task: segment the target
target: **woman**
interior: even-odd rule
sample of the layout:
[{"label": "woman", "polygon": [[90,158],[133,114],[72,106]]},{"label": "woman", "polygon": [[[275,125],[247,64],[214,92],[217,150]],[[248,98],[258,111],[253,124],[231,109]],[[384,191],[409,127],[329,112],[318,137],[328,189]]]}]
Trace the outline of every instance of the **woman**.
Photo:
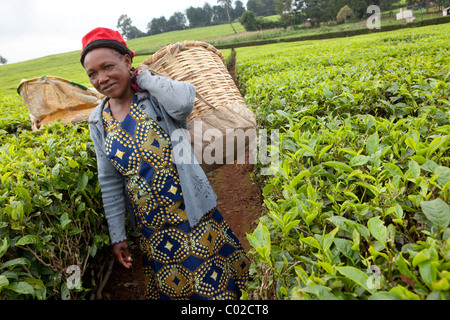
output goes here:
[{"label": "woman", "polygon": [[[82,44],[81,62],[93,86],[107,98],[93,111],[89,119],[91,137],[96,151],[99,181],[114,254],[118,262],[128,269],[132,264],[125,229],[125,212],[129,209],[131,224],[139,229],[147,290],[145,295],[149,299],[239,299],[248,278],[249,261],[237,238],[216,208],[217,198],[201,168],[195,160],[191,147],[187,147],[188,139],[170,139],[178,132],[186,133],[188,117],[193,109],[195,98],[195,88],[190,84],[154,76],[142,67],[132,73],[132,60],[135,54],[127,46],[119,32],[105,28],[96,28],[83,37]],[[175,148],[185,152],[174,152]]]}]

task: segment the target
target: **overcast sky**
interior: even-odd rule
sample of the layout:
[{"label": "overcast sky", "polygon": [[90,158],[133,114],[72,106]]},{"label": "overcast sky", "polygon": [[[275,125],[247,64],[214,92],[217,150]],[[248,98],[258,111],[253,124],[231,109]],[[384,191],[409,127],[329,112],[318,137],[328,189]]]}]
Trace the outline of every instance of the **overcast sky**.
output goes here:
[{"label": "overcast sky", "polygon": [[81,38],[88,32],[96,27],[104,27],[116,29],[117,22],[121,14],[125,14],[132,19],[132,24],[142,31],[146,33],[148,23],[154,18],[164,16],[168,19],[176,11],[184,12],[189,6],[200,7],[206,2],[212,5],[217,5],[217,0],[119,0],[74,0],[70,1],[64,0],[0,0],[0,55],[8,60],[8,64],[32,59],[49,55],[81,50]]}]

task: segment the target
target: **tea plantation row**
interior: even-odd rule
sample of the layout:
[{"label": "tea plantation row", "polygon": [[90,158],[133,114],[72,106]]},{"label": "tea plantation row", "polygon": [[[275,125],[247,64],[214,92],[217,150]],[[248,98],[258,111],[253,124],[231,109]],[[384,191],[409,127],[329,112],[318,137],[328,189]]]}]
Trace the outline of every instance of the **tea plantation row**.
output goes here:
[{"label": "tea plantation row", "polygon": [[255,110],[261,128],[279,131],[279,163],[272,163],[273,175],[258,177],[263,186],[265,210],[255,231],[248,236],[254,257],[248,298],[282,299],[450,299],[450,293],[450,187],[450,100],[450,48],[448,41],[450,24],[335,40],[322,41],[296,48],[277,50],[258,56],[237,50],[239,80],[248,105]]},{"label": "tea plantation row", "polygon": [[[92,283],[83,283],[86,271],[98,262],[100,251],[109,241],[102,213],[100,191],[97,180],[95,155],[86,123],[73,126],[53,125],[39,132],[32,132],[27,111],[17,93],[2,96],[0,120],[0,299],[84,299],[92,287]],[[69,282],[71,275],[75,282]]]}]

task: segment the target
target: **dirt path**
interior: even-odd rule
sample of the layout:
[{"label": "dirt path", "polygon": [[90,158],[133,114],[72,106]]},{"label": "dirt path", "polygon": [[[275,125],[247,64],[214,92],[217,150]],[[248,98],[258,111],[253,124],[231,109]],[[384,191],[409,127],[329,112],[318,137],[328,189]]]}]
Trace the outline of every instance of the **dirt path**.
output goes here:
[{"label": "dirt path", "polygon": [[[218,197],[218,209],[238,238],[245,249],[248,250],[249,246],[246,235],[256,227],[256,221],[260,217],[262,210],[262,203],[260,190],[251,180],[250,175],[253,169],[252,165],[240,165],[230,164],[217,169],[213,173],[208,175],[210,182]],[[102,298],[106,300],[139,300],[143,299],[145,291],[144,281],[142,273],[142,266],[141,253],[137,245],[132,248],[132,252],[135,262],[132,270],[127,270],[115,262],[110,277],[102,293]],[[230,68],[230,73],[235,80],[234,58]]]}]

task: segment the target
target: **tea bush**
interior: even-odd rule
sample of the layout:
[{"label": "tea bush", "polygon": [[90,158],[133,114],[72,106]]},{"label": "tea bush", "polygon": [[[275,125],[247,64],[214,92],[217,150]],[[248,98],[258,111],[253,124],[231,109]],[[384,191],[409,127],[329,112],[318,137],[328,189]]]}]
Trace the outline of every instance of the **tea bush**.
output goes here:
[{"label": "tea bush", "polygon": [[67,126],[57,123],[38,132],[31,131],[27,112],[19,96],[10,94],[2,96],[2,106],[0,120],[0,287],[0,299],[82,299],[89,291],[89,287],[83,284],[76,290],[69,290],[67,283],[70,273],[69,266],[79,266],[81,280],[92,259],[109,240],[103,217],[99,185],[97,179],[95,154],[86,123],[72,126]]},{"label": "tea bush", "polygon": [[237,50],[239,80],[248,105],[256,112],[260,126],[272,130],[279,129],[279,163],[272,163],[272,175],[258,177],[263,184],[265,210],[255,231],[248,235],[254,258],[248,297],[267,299],[450,299],[450,293],[450,191],[450,137],[450,55],[448,43],[450,24],[421,28],[346,39],[330,40],[241,61]]}]

